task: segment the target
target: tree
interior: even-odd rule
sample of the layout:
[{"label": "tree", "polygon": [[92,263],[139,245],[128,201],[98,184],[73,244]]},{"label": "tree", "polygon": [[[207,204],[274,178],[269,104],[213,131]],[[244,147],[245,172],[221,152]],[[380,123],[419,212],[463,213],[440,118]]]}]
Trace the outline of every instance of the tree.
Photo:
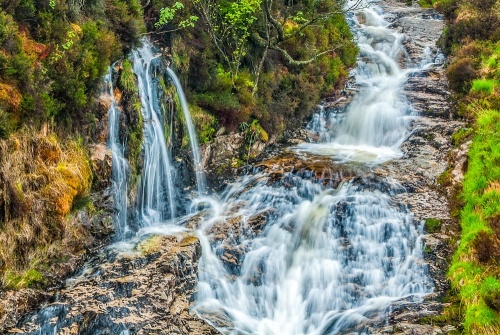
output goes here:
[{"label": "tree", "polygon": [[308,46],[303,46],[298,50],[290,50],[298,44],[291,41],[297,42],[305,34],[313,30],[320,30],[321,25],[335,17],[362,8],[362,0],[325,0],[321,1],[301,0],[296,1],[290,0],[235,0],[231,1],[201,0],[196,0],[195,5],[207,26],[208,31],[217,49],[229,68],[233,82],[238,73],[241,62],[247,51],[249,42],[250,41],[258,45],[262,53],[259,64],[255,70],[255,78],[253,94],[257,93],[259,78],[270,49],[282,55],[291,66],[300,66],[310,64],[320,57],[329,53],[335,54],[335,49],[341,46],[331,46],[323,50],[305,50]]},{"label": "tree", "polygon": [[289,64],[297,66],[310,64],[320,57],[329,53],[335,54],[335,49],[340,46],[331,46],[331,48],[324,50],[314,50],[313,54],[305,59],[298,59],[291,55],[289,51],[281,45],[288,41],[299,38],[307,29],[311,29],[314,25],[319,24],[332,18],[338,15],[344,15],[352,11],[357,10],[362,8],[362,0],[354,0],[348,5],[349,0],[315,1],[297,1],[287,0],[281,1],[263,0],[262,5],[264,16],[264,24],[262,29],[253,34],[254,39],[265,49],[257,70],[253,92],[255,95],[258,85],[259,77],[268,54],[269,49],[279,51]]},{"label": "tree", "polygon": [[220,1],[214,0],[195,0],[194,3],[208,27],[208,31],[216,47],[229,69],[231,77],[233,81],[237,77],[242,58],[246,55],[248,43],[247,43],[252,31],[252,26],[257,19],[256,13],[260,10],[262,0],[239,0],[235,1],[225,0]]}]

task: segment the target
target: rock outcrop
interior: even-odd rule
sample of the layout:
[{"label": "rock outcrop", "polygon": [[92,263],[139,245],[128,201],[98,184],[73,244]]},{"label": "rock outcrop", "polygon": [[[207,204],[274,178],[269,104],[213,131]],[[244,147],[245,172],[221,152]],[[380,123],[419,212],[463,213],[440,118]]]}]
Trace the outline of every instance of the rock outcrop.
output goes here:
[{"label": "rock outcrop", "polygon": [[21,327],[7,329],[10,334],[55,334],[94,334],[219,334],[213,328],[195,316],[189,314],[188,310],[196,287],[198,260],[201,254],[201,247],[198,240],[194,235],[183,233],[176,236],[164,236],[154,235],[138,243],[134,250],[124,253],[108,250],[101,254],[109,262],[101,262],[95,267],[85,268],[80,276],[71,279],[66,288],[59,292],[57,301],[46,306],[39,313],[26,317]]}]

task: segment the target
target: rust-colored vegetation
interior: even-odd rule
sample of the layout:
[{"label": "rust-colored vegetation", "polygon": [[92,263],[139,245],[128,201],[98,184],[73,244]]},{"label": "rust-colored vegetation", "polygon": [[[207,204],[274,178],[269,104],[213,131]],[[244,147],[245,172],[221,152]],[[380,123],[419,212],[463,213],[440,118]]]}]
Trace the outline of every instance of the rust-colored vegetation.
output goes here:
[{"label": "rust-colored vegetation", "polygon": [[0,140],[0,287],[18,287],[29,286],[42,279],[43,265],[49,265],[65,255],[78,252],[89,240],[88,234],[81,226],[72,224],[71,213],[74,202],[86,196],[91,186],[91,170],[86,153],[77,141],[67,140],[61,143],[55,135],[44,136],[40,135],[30,135],[25,131],[11,136],[8,140]]}]

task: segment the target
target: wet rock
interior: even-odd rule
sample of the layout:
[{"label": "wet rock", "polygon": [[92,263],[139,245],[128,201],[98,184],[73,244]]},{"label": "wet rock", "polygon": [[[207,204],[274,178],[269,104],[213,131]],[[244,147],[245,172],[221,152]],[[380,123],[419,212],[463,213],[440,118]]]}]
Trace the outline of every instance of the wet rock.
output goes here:
[{"label": "wet rock", "polygon": [[28,289],[17,291],[0,292],[0,333],[4,333],[7,329],[15,327],[18,321],[21,317],[24,314],[31,311],[44,301],[48,299],[50,295],[39,290]]},{"label": "wet rock", "polygon": [[[405,188],[406,192],[395,194],[393,200],[409,208],[414,215],[415,224],[423,223],[428,218],[439,219],[441,223],[441,229],[434,233],[423,236],[424,248],[424,258],[434,285],[434,293],[426,298],[422,303],[414,304],[401,304],[394,308],[390,316],[390,322],[393,334],[444,334],[446,326],[440,328],[432,325],[422,325],[420,319],[428,316],[439,315],[446,305],[440,302],[442,297],[446,295],[449,285],[446,274],[448,270],[448,260],[452,251],[449,242],[452,232],[456,231],[455,222],[450,216],[448,197],[436,180],[447,168],[447,161],[448,153],[452,148],[450,141],[450,136],[464,124],[459,121],[452,121],[447,119],[431,117],[419,117],[413,121],[412,127],[414,130],[402,146],[404,155],[401,159],[395,160],[377,168],[375,174],[392,177],[396,180]],[[377,334],[383,334],[382,330],[377,330]]]},{"label": "wet rock", "polygon": [[[472,141],[468,141],[457,148],[454,148],[450,153],[450,162],[453,162],[452,167],[450,178],[450,181],[453,186],[461,184],[463,182],[465,173],[466,173],[468,160],[468,154],[470,146],[472,143]],[[449,187],[448,191],[452,189]]]},{"label": "wet rock", "polygon": [[219,136],[215,138],[214,142],[207,145],[201,148],[202,160],[202,165],[206,172],[208,177],[207,181],[208,187],[216,191],[220,190],[226,185],[228,181],[234,179],[238,172],[238,168],[244,163],[236,159],[241,155],[245,145],[245,137],[240,133],[234,133],[232,134]]},{"label": "wet rock", "polygon": [[112,165],[112,154],[110,149],[104,143],[100,143],[90,146],[90,157],[92,170],[96,181],[93,185],[94,190],[102,190],[110,186],[111,179]]},{"label": "wet rock", "polygon": [[96,110],[97,110],[96,116],[97,120],[95,127],[92,132],[91,136],[92,140],[98,143],[106,143],[109,136],[109,115],[108,111],[112,103],[112,97],[107,93],[100,95],[97,101],[97,106]]},{"label": "wet rock", "polygon": [[90,269],[85,269],[82,275],[73,279],[66,288],[61,291],[57,301],[43,308],[38,314],[29,316],[16,328],[7,329],[8,333],[19,334],[121,334],[125,331],[129,334],[218,334],[218,332],[195,316],[189,314],[189,305],[196,288],[198,260],[201,254],[201,248],[198,240],[194,235],[182,234],[178,236],[154,236],[139,244],[136,251],[120,254],[107,255],[109,262]]},{"label": "wet rock", "polygon": [[346,181],[354,176],[364,173],[358,169],[354,168],[356,167],[340,164],[334,164],[331,158],[324,156],[317,156],[306,154],[297,154],[291,151],[287,151],[279,155],[255,164],[256,168],[261,169],[270,173],[271,179],[275,181],[290,173],[311,179],[320,181],[324,184],[336,188],[341,182]]},{"label": "wet rock", "polygon": [[444,70],[444,58],[436,44],[444,28],[444,21],[442,16],[433,9],[422,9],[418,5],[408,6],[403,2],[388,0],[382,6],[386,7],[393,17],[392,27],[404,35],[405,39],[404,43],[406,54],[402,61],[407,69],[426,63],[428,70],[415,72],[410,76],[405,86],[405,94],[412,104],[414,110],[425,115],[434,116],[449,117],[451,112],[449,103],[450,93]]}]

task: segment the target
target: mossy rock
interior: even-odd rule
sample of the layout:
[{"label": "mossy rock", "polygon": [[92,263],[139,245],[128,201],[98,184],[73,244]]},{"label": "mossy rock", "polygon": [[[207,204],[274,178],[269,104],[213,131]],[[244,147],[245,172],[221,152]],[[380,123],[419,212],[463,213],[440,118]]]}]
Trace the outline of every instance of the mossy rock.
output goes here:
[{"label": "mossy rock", "polygon": [[136,250],[140,252],[144,255],[147,255],[155,253],[160,251],[165,236],[159,235],[153,235],[138,243],[136,247]]},{"label": "mossy rock", "polygon": [[437,233],[441,228],[441,220],[433,218],[429,218],[425,220],[425,230],[429,233]]}]

